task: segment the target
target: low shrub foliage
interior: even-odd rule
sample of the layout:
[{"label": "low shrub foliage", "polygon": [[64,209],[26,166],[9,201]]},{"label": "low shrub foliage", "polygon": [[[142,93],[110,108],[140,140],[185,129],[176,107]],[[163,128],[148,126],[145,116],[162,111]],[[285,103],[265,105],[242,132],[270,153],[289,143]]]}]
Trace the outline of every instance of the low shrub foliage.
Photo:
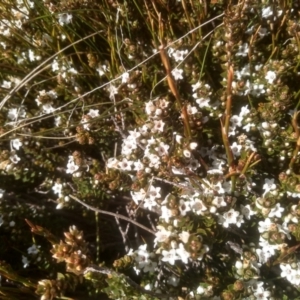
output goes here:
[{"label": "low shrub foliage", "polygon": [[0,179],[0,299],[215,299],[300,299],[300,225],[300,161],[299,157],[300,139],[299,120],[300,40],[299,1],[275,0],[140,0],[61,0],[55,1],[5,0],[0,2]]}]

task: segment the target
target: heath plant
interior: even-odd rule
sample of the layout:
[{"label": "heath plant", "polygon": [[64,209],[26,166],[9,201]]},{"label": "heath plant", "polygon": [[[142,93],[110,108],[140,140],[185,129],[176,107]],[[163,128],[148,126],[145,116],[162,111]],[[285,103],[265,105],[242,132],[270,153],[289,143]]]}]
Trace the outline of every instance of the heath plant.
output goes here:
[{"label": "heath plant", "polygon": [[173,300],[191,299],[235,300],[300,299],[300,156],[300,89],[300,6],[298,1],[278,0],[96,0],[5,0],[0,3],[0,273],[0,299],[164,299]]}]

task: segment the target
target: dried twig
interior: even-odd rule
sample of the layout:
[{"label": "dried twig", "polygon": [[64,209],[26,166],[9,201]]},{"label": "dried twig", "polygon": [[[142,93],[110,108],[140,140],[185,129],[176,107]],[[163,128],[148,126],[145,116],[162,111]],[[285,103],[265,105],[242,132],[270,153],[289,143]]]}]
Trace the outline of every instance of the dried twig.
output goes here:
[{"label": "dried twig", "polygon": [[78,199],[78,198],[70,194],[69,197],[71,198],[85,207],[89,209],[99,213],[108,215],[112,216],[116,218],[122,219],[135,225],[149,232],[154,235],[155,235],[155,231],[154,231],[139,223],[127,217],[120,214],[115,213],[99,209],[91,206]]}]

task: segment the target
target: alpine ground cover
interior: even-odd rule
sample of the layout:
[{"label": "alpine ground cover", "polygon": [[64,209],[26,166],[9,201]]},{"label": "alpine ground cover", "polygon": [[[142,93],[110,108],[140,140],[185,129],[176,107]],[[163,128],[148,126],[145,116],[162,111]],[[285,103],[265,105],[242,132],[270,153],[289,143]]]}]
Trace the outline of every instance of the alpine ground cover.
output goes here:
[{"label": "alpine ground cover", "polygon": [[0,5],[0,224],[0,249],[1,299],[98,299],[105,296],[116,299],[300,299],[300,235],[299,118],[300,32],[299,5],[297,1],[225,1],[187,0],[175,1],[151,0],[137,1],[91,0],[49,1],[3,0]]}]

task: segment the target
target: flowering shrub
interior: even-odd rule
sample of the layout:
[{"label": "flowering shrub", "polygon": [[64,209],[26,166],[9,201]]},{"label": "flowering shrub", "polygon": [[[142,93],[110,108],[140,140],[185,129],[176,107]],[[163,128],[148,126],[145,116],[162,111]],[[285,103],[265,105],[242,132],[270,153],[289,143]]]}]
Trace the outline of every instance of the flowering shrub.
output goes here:
[{"label": "flowering shrub", "polygon": [[33,298],[52,299],[85,299],[106,294],[111,299],[297,299],[300,293],[300,259],[298,251],[300,238],[299,115],[299,64],[300,38],[299,5],[297,1],[133,1],[47,1],[7,0],[1,2],[0,31],[1,64],[0,91],[0,207],[1,253],[0,272],[3,282],[0,291],[7,299]]}]

